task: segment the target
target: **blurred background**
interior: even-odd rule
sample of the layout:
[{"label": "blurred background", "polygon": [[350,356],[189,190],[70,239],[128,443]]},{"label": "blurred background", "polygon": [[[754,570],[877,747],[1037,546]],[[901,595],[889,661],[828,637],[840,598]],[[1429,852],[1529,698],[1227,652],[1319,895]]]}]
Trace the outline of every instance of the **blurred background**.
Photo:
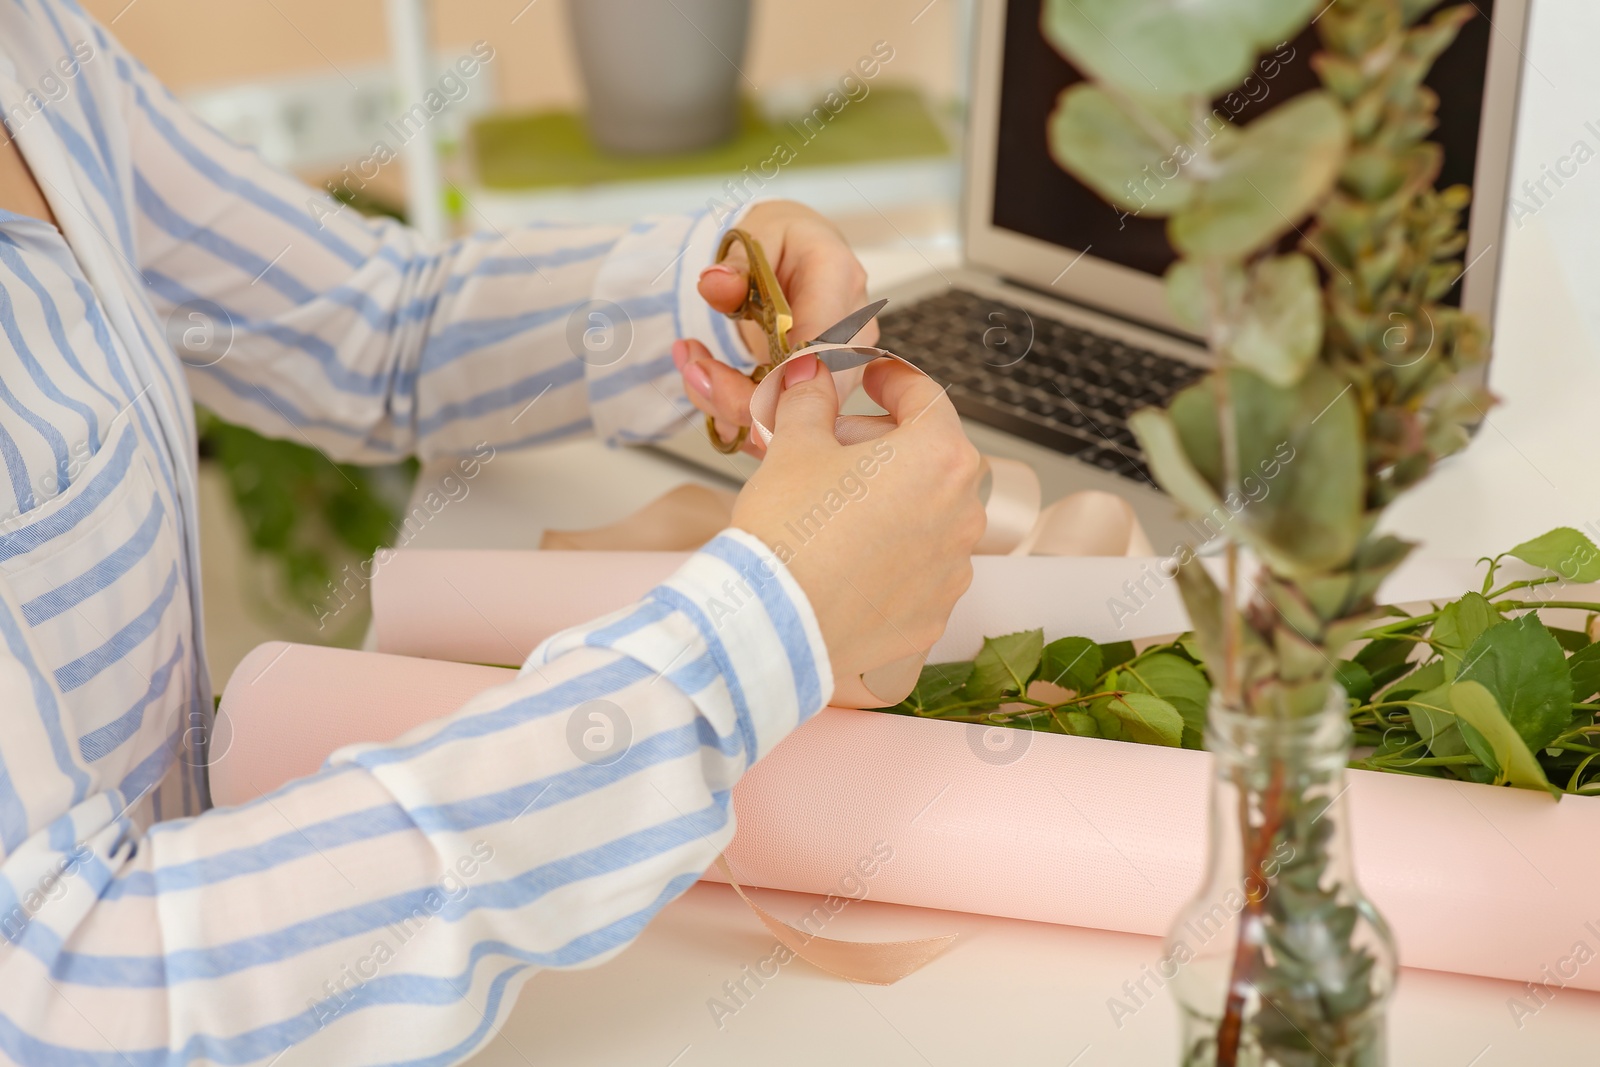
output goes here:
[{"label": "blurred background", "polygon": [[[955,262],[959,139],[965,90],[971,0],[369,0],[84,0],[88,9],[182,99],[230,137],[365,212],[396,215],[438,236],[544,218],[631,222],[645,213],[702,209],[713,199],[729,208],[756,195],[799,198],[832,216],[873,267],[873,251],[919,264]],[[365,582],[352,579],[378,546],[394,542],[416,468],[343,469],[297,444],[265,440],[201,412],[202,533],[211,667],[220,682],[248,649],[270,638],[359,645],[369,617]],[[779,143],[806,150],[774,156]],[[809,143],[824,122],[829,136]]]}]

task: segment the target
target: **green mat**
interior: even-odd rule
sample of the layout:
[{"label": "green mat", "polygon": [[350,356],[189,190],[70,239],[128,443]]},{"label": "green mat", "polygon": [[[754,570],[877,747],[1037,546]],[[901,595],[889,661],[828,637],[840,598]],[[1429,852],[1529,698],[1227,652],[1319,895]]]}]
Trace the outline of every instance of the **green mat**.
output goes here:
[{"label": "green mat", "polygon": [[484,187],[507,190],[646,180],[738,172],[748,164],[752,172],[771,178],[773,170],[947,155],[950,146],[917,89],[883,85],[831,115],[825,108],[810,123],[768,123],[748,100],[742,108],[740,131],[733,139],[708,149],[673,155],[635,157],[606,154],[591,144],[579,113],[559,111],[487,116],[473,123],[471,142],[478,179]]}]

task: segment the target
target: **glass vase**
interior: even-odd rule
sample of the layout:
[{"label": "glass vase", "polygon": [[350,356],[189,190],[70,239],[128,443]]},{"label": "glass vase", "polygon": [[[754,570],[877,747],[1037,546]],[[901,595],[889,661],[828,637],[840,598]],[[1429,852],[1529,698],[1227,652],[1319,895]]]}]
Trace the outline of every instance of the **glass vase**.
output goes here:
[{"label": "glass vase", "polygon": [[1205,743],[1214,756],[1208,865],[1202,889],[1182,910],[1168,936],[1163,957],[1178,968],[1172,984],[1183,1024],[1183,1067],[1382,1067],[1386,1062],[1385,1012],[1396,980],[1397,954],[1388,927],[1357,886],[1343,789],[1352,740],[1343,691],[1335,685],[1321,713],[1293,718],[1252,715],[1212,698]]}]

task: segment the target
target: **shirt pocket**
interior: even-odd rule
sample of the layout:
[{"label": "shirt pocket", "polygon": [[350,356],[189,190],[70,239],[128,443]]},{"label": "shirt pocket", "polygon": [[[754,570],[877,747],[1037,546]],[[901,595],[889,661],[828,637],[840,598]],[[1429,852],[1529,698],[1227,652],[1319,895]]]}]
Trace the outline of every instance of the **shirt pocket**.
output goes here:
[{"label": "shirt pocket", "polygon": [[68,490],[0,528],[0,574],[20,615],[31,673],[51,686],[69,753],[102,787],[117,786],[134,768],[169,744],[192,688],[189,668],[193,627],[184,558],[170,499],[158,484],[151,449],[133,426],[127,426],[92,456]]}]

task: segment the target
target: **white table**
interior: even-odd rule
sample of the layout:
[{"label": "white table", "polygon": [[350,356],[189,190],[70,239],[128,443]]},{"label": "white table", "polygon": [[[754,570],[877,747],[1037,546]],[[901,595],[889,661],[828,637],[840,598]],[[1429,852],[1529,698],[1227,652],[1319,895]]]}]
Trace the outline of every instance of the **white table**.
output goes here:
[{"label": "white table", "polygon": [[[719,1029],[706,1003],[772,950],[774,942],[726,886],[701,882],[665,910],[634,945],[616,960],[588,972],[542,973],[531,980],[502,1030],[472,1066],[653,1067],[871,1065],[878,1067],[1168,1067],[1176,1061],[1177,1010],[1162,991],[1118,1027],[1106,1002],[1159,957],[1158,939],[866,902],[854,903],[829,923],[828,936],[864,939],[958,933],[956,945],[928,967],[891,987],[853,985],[794,960],[752,995]],[[1515,1067],[1592,1062],[1574,1051],[1592,1048],[1600,1015],[1600,995],[1563,991],[1519,1030],[1505,1004],[1512,985],[1431,972],[1405,970],[1391,1017],[1390,1063],[1398,1067]],[[803,895],[753,890],[774,913],[794,921],[816,902]]]}]

